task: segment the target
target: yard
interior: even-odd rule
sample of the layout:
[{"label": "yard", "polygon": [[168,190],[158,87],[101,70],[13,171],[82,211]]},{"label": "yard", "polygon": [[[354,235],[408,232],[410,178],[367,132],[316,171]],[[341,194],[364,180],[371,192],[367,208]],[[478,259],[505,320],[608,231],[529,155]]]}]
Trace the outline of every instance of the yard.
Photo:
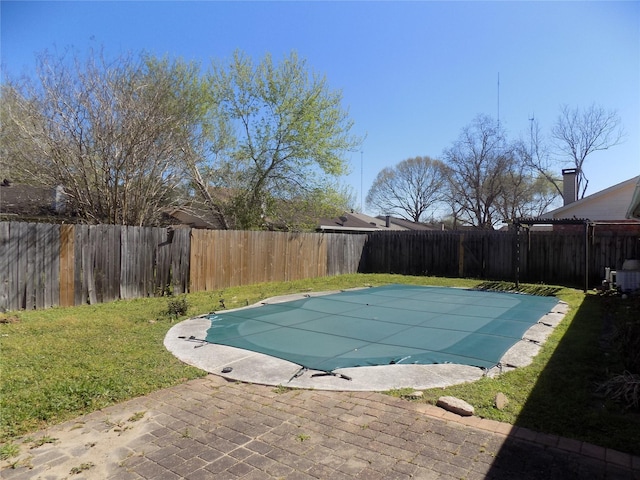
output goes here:
[{"label": "yard", "polygon": [[[449,278],[354,274],[290,282],[270,283],[190,294],[185,297],[158,297],[85,306],[16,312],[0,316],[0,339],[2,378],[0,394],[0,439],[3,455],[12,450],[8,447],[28,433],[125,400],[205,375],[202,371],[183,364],[164,349],[163,340],[167,331],[179,318],[183,307],[189,307],[183,318],[222,309],[248,305],[267,297],[289,293],[326,290],[393,283],[469,287],[479,286],[481,281]],[[455,395],[474,405],[477,415],[640,455],[640,412],[606,399],[596,388],[611,372],[623,373],[626,353],[605,340],[613,337],[603,335],[605,311],[625,324],[632,322],[638,306],[637,299],[623,299],[583,293],[575,289],[525,285],[523,290],[533,292],[556,291],[559,298],[570,304],[571,311],[549,339],[531,366],[508,373],[496,379],[485,378],[474,383],[426,392],[422,401],[433,402],[443,394]],[[504,411],[494,408],[494,398],[499,391],[510,399]]]}]

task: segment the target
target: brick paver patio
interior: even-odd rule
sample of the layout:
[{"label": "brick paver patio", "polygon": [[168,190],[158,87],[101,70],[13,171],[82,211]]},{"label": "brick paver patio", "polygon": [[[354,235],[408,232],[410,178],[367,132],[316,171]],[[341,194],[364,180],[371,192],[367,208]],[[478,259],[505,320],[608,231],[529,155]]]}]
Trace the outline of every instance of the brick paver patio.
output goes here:
[{"label": "brick paver patio", "polygon": [[0,477],[8,479],[211,479],[288,479],[293,480],[332,479],[457,479],[640,479],[640,458],[595,446],[472,417],[463,418],[434,407],[370,392],[337,392],[306,390],[289,390],[265,386],[235,383],[211,375],[82,417],[31,437],[46,436],[58,440],[23,452],[12,468],[3,468]]}]

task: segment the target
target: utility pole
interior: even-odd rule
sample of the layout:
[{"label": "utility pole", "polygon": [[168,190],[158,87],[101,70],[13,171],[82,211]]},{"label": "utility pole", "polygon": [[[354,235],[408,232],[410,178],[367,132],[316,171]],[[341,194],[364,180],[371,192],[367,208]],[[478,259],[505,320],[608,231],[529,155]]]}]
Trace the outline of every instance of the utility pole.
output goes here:
[{"label": "utility pole", "polygon": [[360,213],[363,213],[363,151],[361,151],[361,182],[360,188],[361,198]]}]

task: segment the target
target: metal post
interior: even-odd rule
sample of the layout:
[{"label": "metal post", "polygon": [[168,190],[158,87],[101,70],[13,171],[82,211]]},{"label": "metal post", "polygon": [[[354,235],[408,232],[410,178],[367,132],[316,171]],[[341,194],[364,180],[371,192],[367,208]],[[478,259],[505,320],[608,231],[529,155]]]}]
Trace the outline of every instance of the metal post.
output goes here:
[{"label": "metal post", "polygon": [[515,225],[516,229],[515,240],[516,243],[515,248],[515,254],[516,258],[515,265],[515,281],[516,289],[520,288],[519,287],[520,260],[520,230],[521,226],[519,222],[516,222]]},{"label": "metal post", "polygon": [[588,289],[589,279],[589,237],[588,233],[589,229],[589,222],[585,221],[584,225],[585,237],[585,278],[584,293],[587,293]]}]

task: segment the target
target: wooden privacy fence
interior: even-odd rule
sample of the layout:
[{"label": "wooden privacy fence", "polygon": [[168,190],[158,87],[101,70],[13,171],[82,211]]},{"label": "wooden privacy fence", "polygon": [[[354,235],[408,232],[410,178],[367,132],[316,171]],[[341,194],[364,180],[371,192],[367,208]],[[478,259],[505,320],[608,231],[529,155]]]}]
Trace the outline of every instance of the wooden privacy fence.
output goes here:
[{"label": "wooden privacy fence", "polygon": [[[269,281],[283,281],[349,273],[389,273],[513,280],[519,254],[519,280],[525,282],[583,286],[587,267],[589,286],[599,285],[606,267],[620,269],[625,259],[640,258],[640,242],[637,234],[590,230],[587,236],[583,233],[530,232],[519,236],[509,232],[464,231],[446,232],[377,232],[369,234],[286,233],[250,231],[218,231],[101,225],[52,225],[15,222],[0,222],[0,311],[76,305],[173,293],[178,294]],[[585,266],[585,240],[588,251],[588,262]]]},{"label": "wooden privacy fence", "polygon": [[14,222],[0,222],[0,311],[100,303],[116,300],[217,289],[230,286],[271,281],[281,281],[357,272],[366,235],[355,235],[234,231],[215,231],[122,226],[106,225],[54,225]]},{"label": "wooden privacy fence", "polygon": [[156,228],[102,225],[54,225],[14,222],[0,222],[0,311],[5,310],[44,308],[55,306],[68,306],[150,296],[166,293],[170,290],[176,293],[186,292],[188,287],[189,263],[189,229],[170,232],[163,228]]},{"label": "wooden privacy fence", "polygon": [[190,278],[190,291],[212,290],[232,286],[275,281],[286,281],[324,276],[358,272],[363,247],[367,235],[351,235],[308,233],[288,233],[252,231],[194,230],[191,235]]},{"label": "wooden privacy fence", "polygon": [[370,234],[365,249],[365,271],[372,273],[394,273],[412,275],[432,275],[437,276],[493,278],[510,277],[514,270],[514,235],[505,232],[469,231],[422,231],[418,232],[378,232]]},{"label": "wooden privacy fence", "polygon": [[[606,267],[620,269],[625,259],[640,259],[640,238],[638,234],[626,232],[612,232],[599,229],[590,229],[586,237],[584,233],[552,232],[531,232],[518,236],[511,232],[477,231],[429,232],[378,232],[370,234],[363,253],[363,272],[467,277],[500,280],[515,280],[515,269],[519,264],[519,278],[522,282],[585,286],[585,274],[588,274],[588,286],[600,285]],[[516,248],[519,244],[519,262]],[[587,250],[585,256],[585,241]]]}]

